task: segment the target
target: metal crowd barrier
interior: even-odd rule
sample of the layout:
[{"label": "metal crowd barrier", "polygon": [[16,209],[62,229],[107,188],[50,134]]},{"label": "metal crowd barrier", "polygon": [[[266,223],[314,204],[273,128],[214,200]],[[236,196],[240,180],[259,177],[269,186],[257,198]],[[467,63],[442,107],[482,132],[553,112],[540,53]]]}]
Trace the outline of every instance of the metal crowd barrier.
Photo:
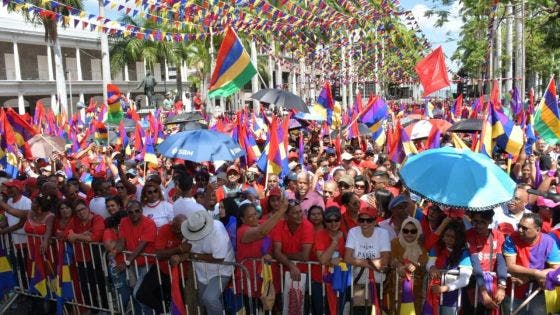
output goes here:
[{"label": "metal crowd barrier", "polygon": [[[153,254],[141,254],[124,272],[124,284],[130,296],[125,296],[115,282],[117,281],[108,262],[105,250],[102,243],[68,242],[52,237],[45,252],[40,254],[36,249],[41,244],[42,236],[24,235],[27,241],[17,245],[12,239],[21,235],[13,234],[0,236],[0,244],[5,250],[16,276],[17,284],[14,290],[15,294],[0,309],[0,315],[21,295],[43,298],[56,302],[58,296],[52,294],[60,283],[60,279],[52,280],[54,275],[60,275],[61,259],[67,258],[67,270],[71,279],[69,288],[72,298],[63,301],[69,313],[79,313],[86,309],[106,312],[112,314],[124,313],[131,309],[133,314],[142,306],[137,303],[134,279],[141,280],[152,269],[156,276],[153,285],[157,291],[159,306],[163,314],[171,312],[170,284],[175,280],[171,272],[165,277]],[[178,265],[181,291],[183,305],[175,305],[188,311],[188,314],[204,314],[206,305],[192,292],[197,292],[201,284],[199,277],[205,278],[227,268],[231,274],[230,280],[219,277],[218,289],[223,293],[220,298],[223,307],[222,314],[265,314],[262,305],[259,301],[261,289],[260,269],[263,262],[273,265],[273,282],[278,289],[275,303],[283,302],[281,295],[288,289],[285,283],[285,267],[274,260],[264,260],[260,258],[251,258],[233,263],[208,263],[203,261],[189,260]],[[327,286],[323,278],[328,268],[318,262],[308,262],[294,261],[298,266],[305,266],[303,274],[307,275],[304,293],[305,309],[307,314],[318,314],[313,312],[313,301],[320,301],[324,315],[328,307]],[[350,283],[344,295],[336,294],[336,308],[338,314],[350,314],[355,307],[371,307],[376,302],[371,299],[369,280],[372,270],[367,269],[360,277],[366,279],[366,285],[356,283],[352,270]],[[532,290],[527,300],[514,311],[512,297],[508,307],[511,314],[515,314],[524,308],[528,308],[529,302],[540,290]],[[45,296],[41,295],[42,288],[36,284],[37,266],[42,266],[45,280],[43,288],[49,294]],[[387,297],[388,292],[383,292],[385,286],[379,285],[377,295],[380,305],[388,305],[389,301],[384,301]],[[399,301],[399,276],[396,272],[394,299]],[[459,275],[456,270],[442,272],[442,285],[445,285],[446,275]],[[474,308],[478,305],[478,286],[475,286]],[[515,284],[512,282],[510,295],[514,296]],[[461,305],[461,291],[459,291],[458,301],[459,309]],[[358,293],[363,297],[363,301],[355,299]],[[169,262],[164,262],[164,266],[171,271]],[[311,279],[313,274],[321,279]],[[275,310],[283,310],[278,305]],[[74,254],[67,254],[70,249]]]},{"label": "metal crowd barrier", "polygon": [[[49,245],[44,254],[34,251],[35,246],[41,244],[42,236],[25,234],[26,243],[16,244],[12,241],[15,234],[10,235],[0,235],[0,245],[4,249],[16,278],[17,283],[13,290],[14,294],[4,303],[0,309],[2,315],[20,295],[49,300],[55,302],[59,299],[61,291],[57,291],[62,280],[54,277],[60,275],[60,260],[66,253],[60,254],[61,249],[72,248],[73,254],[66,267],[69,272],[70,280],[68,289],[72,297],[63,301],[67,313],[81,313],[87,309],[114,314],[123,314],[129,311],[136,315],[136,309],[142,309],[141,304],[135,304],[136,298],[134,279],[140,280],[152,267],[157,278],[152,288],[157,285],[160,306],[162,313],[171,313],[170,283],[174,280],[170,271],[168,281],[164,281],[162,272],[154,254],[140,254],[131,265],[123,271],[125,284],[132,294],[127,298],[127,306],[123,302],[124,297],[115,286],[105,250],[102,243],[70,242],[55,238],[50,239]],[[219,287],[222,292],[221,301],[224,306],[223,314],[255,314],[256,305],[254,300],[240,298],[242,292],[251,292],[252,286],[249,273],[245,267],[238,263],[210,263],[194,260],[188,260],[178,265],[181,291],[183,305],[176,305],[189,311],[188,314],[204,314],[204,305],[200,304],[191,290],[197,290],[199,285],[198,276],[206,277],[213,267],[220,269],[227,268],[231,270],[231,279],[224,283],[219,276]],[[42,269],[44,274],[44,284],[38,285],[34,281],[38,269]],[[195,272],[195,264],[203,267],[198,269],[202,274]],[[169,262],[165,261],[166,267],[171,270]]]}]

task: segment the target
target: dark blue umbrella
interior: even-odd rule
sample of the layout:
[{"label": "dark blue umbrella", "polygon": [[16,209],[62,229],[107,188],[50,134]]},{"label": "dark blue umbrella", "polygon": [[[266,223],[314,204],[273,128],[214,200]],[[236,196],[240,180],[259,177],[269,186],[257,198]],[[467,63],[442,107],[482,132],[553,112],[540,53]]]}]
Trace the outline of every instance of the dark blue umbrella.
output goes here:
[{"label": "dark blue umbrella", "polygon": [[177,158],[194,162],[217,161],[232,161],[246,154],[239,145],[231,137],[213,130],[201,129],[180,132],[169,136],[157,147],[157,151],[163,155],[170,158]]}]

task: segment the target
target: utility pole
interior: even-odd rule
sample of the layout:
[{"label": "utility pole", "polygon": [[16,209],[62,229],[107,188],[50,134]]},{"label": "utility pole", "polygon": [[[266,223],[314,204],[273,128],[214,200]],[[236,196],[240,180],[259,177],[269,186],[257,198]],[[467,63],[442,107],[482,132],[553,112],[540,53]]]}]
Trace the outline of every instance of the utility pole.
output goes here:
[{"label": "utility pole", "polygon": [[511,91],[513,87],[513,42],[513,8],[511,2],[506,5],[506,39],[505,43],[506,47],[506,54],[508,59],[505,65],[505,91]]}]

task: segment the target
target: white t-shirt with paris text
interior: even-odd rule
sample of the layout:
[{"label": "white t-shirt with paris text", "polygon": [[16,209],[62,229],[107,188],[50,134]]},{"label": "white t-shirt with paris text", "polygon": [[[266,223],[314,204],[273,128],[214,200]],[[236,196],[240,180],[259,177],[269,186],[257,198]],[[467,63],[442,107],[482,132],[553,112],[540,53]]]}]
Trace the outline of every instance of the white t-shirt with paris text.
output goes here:
[{"label": "white t-shirt with paris text", "polygon": [[[348,233],[346,244],[346,248],[353,249],[353,257],[361,259],[376,259],[380,258],[382,252],[391,252],[391,247],[390,238],[388,232],[384,229],[376,227],[373,233],[370,237],[365,237],[362,233],[361,227],[358,226],[350,229]],[[367,269],[362,274],[358,282],[359,283],[368,283]],[[383,281],[385,277],[382,273],[375,272],[375,280],[379,283]],[[353,278],[356,278],[361,268],[353,268]]]}]

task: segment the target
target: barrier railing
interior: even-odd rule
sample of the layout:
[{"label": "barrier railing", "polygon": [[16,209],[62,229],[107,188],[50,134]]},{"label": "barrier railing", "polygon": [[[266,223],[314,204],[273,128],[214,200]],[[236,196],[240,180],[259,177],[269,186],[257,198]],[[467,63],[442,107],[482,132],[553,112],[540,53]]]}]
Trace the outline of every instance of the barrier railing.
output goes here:
[{"label": "barrier railing", "polygon": [[[287,306],[283,296],[296,284],[303,292],[302,311],[306,314],[327,314],[327,308],[335,309],[337,314],[342,314],[357,307],[371,307],[377,298],[380,306],[388,306],[388,294],[394,295],[395,302],[399,300],[399,273],[395,272],[394,292],[384,292],[387,288],[379,284],[385,280],[386,274],[375,273],[370,269],[349,269],[349,279],[344,290],[333,291],[328,278],[330,267],[316,262],[294,261],[306,279],[305,281],[290,281],[290,272],[275,260],[265,260],[261,258],[250,258],[237,262],[211,262],[189,259],[175,266],[171,266],[168,260],[158,260],[155,254],[141,254],[127,267],[108,256],[102,243],[68,242],[54,237],[45,243],[42,236],[25,235],[26,242],[13,242],[13,235],[0,235],[0,247],[11,263],[16,279],[15,294],[0,309],[2,314],[16,298],[18,294],[49,299],[54,302],[63,303],[67,309],[79,312],[86,309],[106,312],[111,314],[124,313],[129,309],[134,314],[169,313],[177,299],[172,298],[171,284],[179,282],[179,294],[183,304],[174,306],[188,310],[188,314],[262,314],[265,310],[260,302],[262,285],[260,274],[264,263],[272,265],[272,281],[276,287],[275,310],[280,311]],[[539,293],[539,289],[530,288],[528,298],[514,310],[513,299],[516,284],[512,282],[510,294],[509,313],[515,314],[529,307],[529,302]],[[442,272],[441,284],[445,285],[447,275],[459,275],[456,270]],[[476,284],[474,298],[475,309],[479,303],[479,289]],[[461,293],[460,289],[457,304],[461,308]],[[174,268],[179,269],[176,274],[170,271]],[[371,290],[375,290],[377,294],[373,296]]]}]

